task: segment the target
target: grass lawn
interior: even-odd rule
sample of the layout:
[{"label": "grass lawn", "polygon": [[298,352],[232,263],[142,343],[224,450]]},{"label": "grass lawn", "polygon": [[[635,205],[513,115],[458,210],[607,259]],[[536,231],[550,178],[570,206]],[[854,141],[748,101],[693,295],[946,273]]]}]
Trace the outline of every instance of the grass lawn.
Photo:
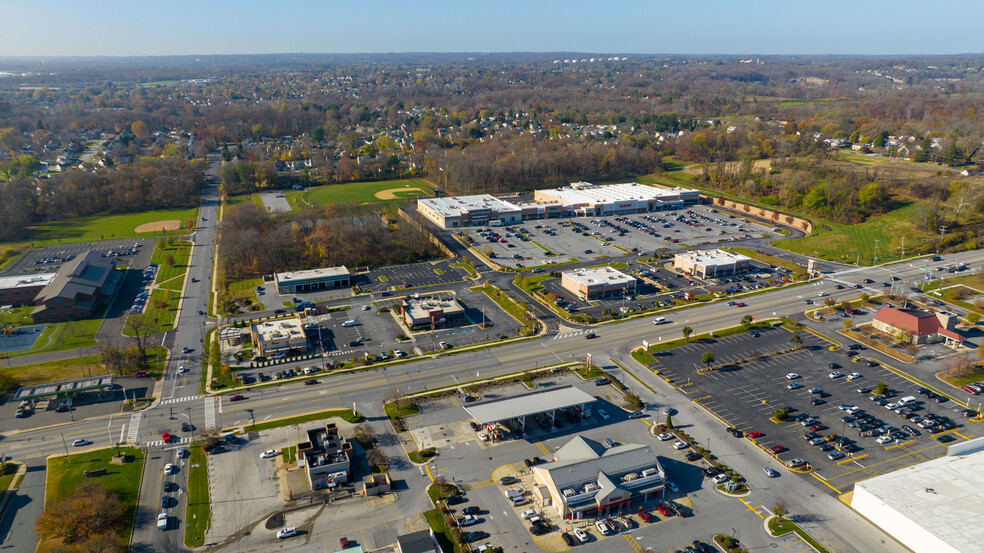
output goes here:
[{"label": "grass lawn", "polygon": [[29,227],[29,238],[20,242],[37,247],[60,243],[107,240],[125,237],[150,237],[163,235],[168,232],[135,233],[134,229],[143,224],[159,221],[177,220],[183,228],[189,220],[197,220],[197,207],[155,210],[144,212],[117,214],[100,213],[84,217],[66,219],[38,224]]},{"label": "grass lawn", "polygon": [[281,449],[281,453],[284,463],[290,464],[291,463],[296,463],[297,455],[297,450],[296,446],[290,446]]},{"label": "grass lawn", "polygon": [[84,348],[96,345],[95,335],[103,322],[103,316],[107,306],[101,306],[91,318],[77,321],[49,324],[43,331],[30,350],[16,354],[11,355],[12,357],[20,355],[77,348]]},{"label": "grass lawn", "polygon": [[428,523],[435,535],[442,551],[459,553],[459,549],[454,544],[451,538],[450,531],[442,514],[438,509],[432,509],[423,513]]},{"label": "grass lawn", "polygon": [[413,190],[394,192],[399,201],[420,196],[431,196],[433,192],[431,186],[425,181],[421,179],[398,179],[392,180],[369,182],[361,182],[325,185],[311,188],[311,192],[304,193],[303,200],[312,205],[319,206],[348,203],[367,203],[389,201],[394,200],[381,200],[374,195],[378,192],[394,189],[417,188],[424,192]]},{"label": "grass lawn", "polygon": [[188,503],[184,519],[185,527],[185,545],[190,548],[201,547],[204,543],[204,535],[210,524],[210,500],[208,480],[207,457],[201,447],[194,443],[190,449],[187,490],[188,494]]},{"label": "grass lawn", "polygon": [[788,269],[794,273],[804,273],[806,268],[794,262],[778,257],[759,252],[753,249],[736,247],[728,247],[723,250],[741,254],[767,264]]},{"label": "grass lawn", "polygon": [[144,455],[140,449],[132,448],[121,448],[120,451],[126,454],[130,462],[120,465],[109,464],[110,459],[116,452],[115,447],[100,450],[83,453],[75,453],[71,455],[71,465],[65,456],[53,457],[48,460],[46,481],[45,504],[50,505],[71,495],[75,488],[86,479],[83,472],[87,470],[107,469],[107,475],[92,479],[97,483],[104,486],[118,495],[124,508],[126,523],[120,535],[121,543],[129,543],[142,474]]},{"label": "grass lawn", "polygon": [[505,311],[522,324],[530,322],[525,320],[526,310],[518,304],[504,291],[499,290],[489,285],[470,288],[470,291],[477,291],[485,293],[488,297],[494,301]]},{"label": "grass lawn", "polygon": [[[189,241],[175,241],[173,245],[155,249],[150,262],[158,264],[159,268],[155,281],[158,287],[179,291],[183,288],[184,278],[187,272],[192,246]],[[174,259],[173,265],[168,265],[166,261],[169,255]]]},{"label": "grass lawn", "polygon": [[21,386],[26,386],[58,381],[82,378],[87,374],[104,374],[105,370],[100,364],[99,355],[90,355],[74,358],[29,365],[12,367],[8,370],[19,382]]},{"label": "grass lawn", "polygon": [[247,432],[267,430],[268,429],[304,423],[312,421],[336,417],[344,420],[350,423],[357,423],[362,421],[363,417],[360,415],[353,416],[352,409],[336,409],[334,410],[329,410],[291,417],[260,422],[254,425],[246,426],[245,429]]},{"label": "grass lawn", "polygon": [[784,519],[780,522],[775,518],[769,519],[769,531],[774,536],[779,536],[784,535],[790,532],[794,532],[808,544],[814,548],[819,553],[830,553],[826,549],[808,534],[791,521]]},{"label": "grass lawn", "polygon": [[31,305],[27,305],[19,307],[11,308],[10,310],[0,311],[0,325],[26,326],[34,324],[30,314],[35,306]]},{"label": "grass lawn", "polygon": [[[157,288],[153,290],[147,303],[147,307],[143,313],[128,315],[133,318],[144,319],[156,317],[157,321],[156,325],[150,334],[156,334],[168,331],[173,328],[177,313],[177,307],[180,297],[180,291]],[[132,336],[132,332],[125,325],[122,333],[126,336]],[[163,306],[158,308],[159,302],[163,302]]]},{"label": "grass lawn", "polygon": [[984,368],[978,366],[974,371],[966,375],[950,377],[940,375],[940,378],[944,381],[958,388],[964,385],[971,384],[984,380]]},{"label": "grass lawn", "polygon": [[398,407],[396,403],[389,402],[384,405],[384,410],[386,414],[390,419],[403,418],[421,413],[419,406],[415,403],[408,402],[400,404]]},{"label": "grass lawn", "polygon": [[476,276],[477,272],[474,267],[467,263],[453,263],[450,265],[464,269],[471,276]]},{"label": "grass lawn", "polygon": [[971,275],[954,277],[947,279],[951,282],[957,282],[980,291],[984,291],[984,274],[977,274],[975,275]]}]

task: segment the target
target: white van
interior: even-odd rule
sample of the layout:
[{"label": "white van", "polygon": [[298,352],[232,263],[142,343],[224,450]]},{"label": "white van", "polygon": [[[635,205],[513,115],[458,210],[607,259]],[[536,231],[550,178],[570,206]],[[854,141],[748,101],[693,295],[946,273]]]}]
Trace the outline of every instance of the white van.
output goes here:
[{"label": "white van", "polygon": [[910,404],[916,402],[916,398],[913,396],[907,396],[902,398],[897,402],[898,407],[899,406],[905,406]]},{"label": "white van", "polygon": [[661,316],[659,317],[658,317],[653,320],[653,324],[656,325],[664,324],[666,322],[666,318]]},{"label": "white van", "polygon": [[343,328],[344,327],[352,327],[356,325],[356,322],[353,320],[347,320],[342,323]]}]

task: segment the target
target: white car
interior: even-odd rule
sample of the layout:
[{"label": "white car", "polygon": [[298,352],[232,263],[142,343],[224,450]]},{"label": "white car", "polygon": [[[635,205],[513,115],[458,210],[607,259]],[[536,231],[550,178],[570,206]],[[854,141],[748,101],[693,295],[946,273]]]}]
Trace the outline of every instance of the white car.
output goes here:
[{"label": "white car", "polygon": [[186,369],[185,365],[179,365],[178,370],[178,374],[184,374],[186,371],[187,373],[187,367]]},{"label": "white car", "polygon": [[729,480],[728,476],[724,474],[719,474],[714,476],[712,480],[714,484],[721,484]]},{"label": "white car", "polygon": [[275,457],[278,454],[276,450],[271,449],[265,451],[259,456],[264,459],[271,458]]},{"label": "white car", "polygon": [[161,530],[166,530],[168,526],[168,514],[163,512],[158,515],[157,520],[157,528]]},{"label": "white car", "polygon": [[674,437],[672,434],[668,433],[662,433],[657,436],[660,441],[667,441],[673,439]]},{"label": "white car", "polygon": [[524,511],[520,515],[523,520],[528,520],[535,516],[538,514],[536,510],[532,509],[528,509]]},{"label": "white car", "polygon": [[485,442],[489,441],[489,437],[486,433],[482,432],[483,433],[478,433],[478,436],[481,441]]},{"label": "white car", "polygon": [[93,442],[83,439],[78,439],[74,441],[73,442],[73,446],[77,446],[76,447],[89,445]]},{"label": "white car", "polygon": [[800,374],[793,372],[786,374],[785,377],[788,380],[794,380],[800,378]]},{"label": "white car", "polygon": [[283,539],[295,536],[297,535],[297,531],[295,527],[286,527],[277,532],[277,539]]},{"label": "white car", "polygon": [[828,374],[828,379],[834,379],[842,377],[844,375],[840,372],[838,371],[834,371]]},{"label": "white car", "polygon": [[804,465],[807,463],[803,459],[795,458],[786,462],[786,466],[790,468],[796,468]]},{"label": "white car", "polygon": [[847,380],[850,381],[861,377],[862,375],[859,373],[856,372],[852,373],[847,376]]},{"label": "white car", "polygon": [[846,411],[854,407],[854,405],[849,403],[844,403],[838,406],[838,410]]},{"label": "white car", "polygon": [[779,476],[779,473],[773,469],[772,469],[768,467],[763,467],[763,471],[764,471],[768,478],[774,478]]},{"label": "white car", "polygon": [[818,292],[818,296],[821,297],[825,297],[829,295],[827,292]]},{"label": "white car", "polygon": [[474,515],[466,515],[458,519],[458,524],[460,527],[469,526],[478,523],[479,521],[478,517]]},{"label": "white car", "polygon": [[164,474],[168,475],[172,474],[176,471],[176,467],[172,464],[171,463],[167,463],[164,467]]},{"label": "white car", "polygon": [[688,446],[688,444],[682,441],[677,441],[672,445],[673,449],[678,450],[686,449]]},{"label": "white car", "polygon": [[795,382],[792,382],[785,387],[790,390],[794,390],[802,387],[799,383]]},{"label": "white car", "polygon": [[605,525],[604,521],[603,521],[598,520],[595,524],[596,529],[603,535],[608,535],[610,532],[609,528]]},{"label": "white car", "polygon": [[609,420],[610,417],[608,413],[603,409],[598,409],[598,413],[600,417],[604,420]]},{"label": "white car", "polygon": [[678,487],[674,482],[670,481],[666,481],[665,484],[666,489],[670,490],[671,492],[675,493],[679,492],[679,488]]},{"label": "white car", "polygon": [[584,531],[584,530],[580,528],[576,528],[573,532],[576,538],[582,543],[586,543],[590,540],[588,533]]}]

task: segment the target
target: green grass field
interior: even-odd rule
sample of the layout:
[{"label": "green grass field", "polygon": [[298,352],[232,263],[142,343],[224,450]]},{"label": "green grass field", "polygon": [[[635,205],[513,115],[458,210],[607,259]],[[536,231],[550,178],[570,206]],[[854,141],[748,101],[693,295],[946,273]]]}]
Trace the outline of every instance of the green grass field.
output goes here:
[{"label": "green grass field", "polygon": [[71,454],[71,465],[65,456],[53,457],[48,459],[45,496],[45,504],[49,505],[68,497],[79,484],[86,480],[83,471],[107,468],[107,475],[92,480],[104,486],[117,494],[125,510],[125,518],[127,522],[120,534],[121,542],[125,544],[129,542],[142,473],[144,458],[143,452],[135,448],[121,448],[120,451],[126,454],[131,461],[122,465],[109,464],[110,459],[117,452],[112,448],[89,452]]},{"label": "green grass field", "polygon": [[161,232],[137,233],[133,230],[142,224],[159,221],[178,220],[183,227],[189,219],[197,221],[197,208],[176,208],[134,213],[112,214],[101,213],[88,216],[54,221],[31,226],[29,238],[19,242],[31,244],[36,247],[52,244],[73,242],[106,240],[125,237],[151,237],[166,234]]},{"label": "green grass field", "polygon": [[[159,267],[155,282],[160,288],[179,291],[184,287],[184,277],[187,272],[192,246],[190,241],[175,241],[173,245],[162,248],[156,247],[150,263],[156,263]],[[169,255],[173,258],[174,264],[169,266],[166,262]]]},{"label": "green grass field", "polygon": [[193,443],[190,449],[188,483],[188,503],[184,519],[185,527],[185,545],[190,548],[201,547],[204,543],[204,535],[210,524],[210,498],[208,480],[207,457],[201,447]]},{"label": "green grass field", "polygon": [[433,191],[430,185],[422,179],[398,179],[384,181],[337,184],[315,187],[303,195],[303,200],[311,205],[318,206],[333,204],[356,203],[354,204],[390,201],[377,198],[375,193],[394,189],[415,188],[421,189],[423,193],[414,190],[394,192],[401,201],[410,198],[414,198],[418,195],[431,196]]},{"label": "green grass field", "polygon": [[0,325],[10,325],[19,326],[32,325],[33,321],[30,315],[35,306],[31,305],[27,305],[19,307],[9,309],[11,310],[0,311]]}]

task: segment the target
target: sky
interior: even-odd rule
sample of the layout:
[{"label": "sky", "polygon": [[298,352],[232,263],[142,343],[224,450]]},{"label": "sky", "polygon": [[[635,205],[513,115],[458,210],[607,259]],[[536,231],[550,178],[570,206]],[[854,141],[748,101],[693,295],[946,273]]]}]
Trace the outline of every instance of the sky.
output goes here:
[{"label": "sky", "polygon": [[983,0],[808,1],[708,0],[565,0],[454,0],[395,1],[387,0],[265,0],[211,0],[152,2],[145,0],[0,0],[0,56],[118,56],[298,53],[466,52],[575,52],[589,54],[818,54],[897,55],[984,53],[984,34],[974,29],[984,14]]}]

